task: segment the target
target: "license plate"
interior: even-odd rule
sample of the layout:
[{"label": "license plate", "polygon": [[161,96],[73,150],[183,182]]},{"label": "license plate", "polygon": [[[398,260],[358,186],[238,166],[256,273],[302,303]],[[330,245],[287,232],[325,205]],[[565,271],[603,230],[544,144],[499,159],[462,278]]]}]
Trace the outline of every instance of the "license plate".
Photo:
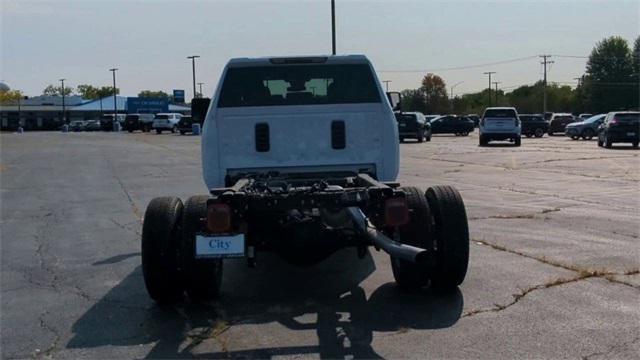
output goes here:
[{"label": "license plate", "polygon": [[237,234],[239,235],[217,236],[196,235],[196,251],[195,258],[211,258],[234,257],[243,257],[245,253],[245,238],[244,234]]},{"label": "license plate", "polygon": [[629,136],[635,136],[635,133],[633,132],[627,132],[626,135]]}]

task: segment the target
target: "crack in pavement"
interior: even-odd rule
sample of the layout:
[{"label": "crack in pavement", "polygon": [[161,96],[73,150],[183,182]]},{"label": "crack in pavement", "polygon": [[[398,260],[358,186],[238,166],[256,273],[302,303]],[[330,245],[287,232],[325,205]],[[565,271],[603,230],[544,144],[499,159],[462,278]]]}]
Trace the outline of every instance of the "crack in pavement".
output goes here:
[{"label": "crack in pavement", "polygon": [[640,290],[640,287],[614,278],[617,275],[633,275],[640,274],[640,269],[632,269],[621,273],[604,270],[597,270],[582,268],[574,265],[570,265],[552,261],[544,257],[540,257],[534,256],[481,240],[473,240],[476,244],[487,246],[497,251],[501,251],[531,259],[552,266],[575,272],[577,272],[576,276],[569,278],[558,278],[548,282],[531,286],[524,289],[519,294],[513,294],[514,299],[510,302],[506,304],[494,304],[492,308],[476,309],[465,312],[461,317],[469,317],[480,314],[490,312],[499,312],[508,308],[516,304],[527,295],[537,290],[541,290],[575,282],[591,278],[599,278],[607,280],[607,281]]},{"label": "crack in pavement", "polygon": [[558,212],[565,208],[572,206],[566,206],[564,207],[546,208],[538,212],[525,214],[519,214],[505,215],[501,214],[488,216],[484,217],[470,217],[469,220],[476,220],[499,219],[532,219],[537,218],[537,214],[538,215],[546,214],[552,212]]},{"label": "crack in pavement", "polygon": [[619,348],[628,347],[633,344],[639,341],[640,341],[640,336],[636,336],[636,337],[629,341],[618,344],[610,345],[606,350],[589,354],[581,357],[582,360],[588,360],[594,357],[599,356],[604,356],[608,358],[610,358],[606,355],[608,355],[615,350]]},{"label": "crack in pavement", "polygon": [[49,314],[49,312],[45,310],[46,311],[42,312],[38,318],[39,322],[39,326],[43,329],[54,335],[54,339],[47,349],[43,351],[39,351],[39,349],[36,349],[33,354],[33,358],[39,357],[43,357],[45,356],[50,357],[54,353],[58,346],[61,338],[61,336],[57,330],[51,326],[47,324],[47,323],[44,319],[45,316]]},{"label": "crack in pavement", "polygon": [[110,159],[104,154],[104,158],[108,165],[111,172],[113,178],[115,179],[124,195],[125,195],[134,215],[135,215],[136,219],[142,223],[143,215],[131,195],[122,181],[122,180],[117,174],[116,170],[113,165]]}]

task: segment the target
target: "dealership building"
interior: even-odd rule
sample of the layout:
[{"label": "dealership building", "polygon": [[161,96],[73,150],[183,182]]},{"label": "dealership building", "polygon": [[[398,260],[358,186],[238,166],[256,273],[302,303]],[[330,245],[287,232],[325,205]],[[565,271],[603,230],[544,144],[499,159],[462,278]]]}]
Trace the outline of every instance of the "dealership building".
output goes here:
[{"label": "dealership building", "polygon": [[191,110],[189,106],[169,103],[166,99],[127,97],[116,96],[115,105],[113,96],[90,100],[86,100],[79,96],[65,96],[63,106],[63,98],[59,96],[38,96],[21,99],[14,104],[0,105],[0,130],[15,131],[19,126],[27,130],[57,130],[66,122],[77,120],[86,120],[99,119],[102,114],[113,114],[115,109],[120,113],[126,114],[131,113],[154,113],[164,112],[189,114]]}]

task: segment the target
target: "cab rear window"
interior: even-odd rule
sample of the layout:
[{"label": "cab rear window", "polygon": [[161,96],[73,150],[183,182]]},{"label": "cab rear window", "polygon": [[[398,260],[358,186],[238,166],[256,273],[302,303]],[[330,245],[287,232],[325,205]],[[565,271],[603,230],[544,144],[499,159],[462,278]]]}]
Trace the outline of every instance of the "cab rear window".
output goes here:
[{"label": "cab rear window", "polygon": [[232,68],[228,69],[222,87],[218,107],[276,106],[295,105],[341,104],[358,103],[381,103],[381,98],[370,67],[365,64],[345,65],[292,65]]},{"label": "cab rear window", "polygon": [[489,109],[485,111],[484,117],[487,118],[514,118],[517,116],[515,111],[512,109]]},{"label": "cab rear window", "polygon": [[640,113],[631,113],[629,114],[617,114],[613,117],[616,119],[622,122],[629,122],[640,123]]}]

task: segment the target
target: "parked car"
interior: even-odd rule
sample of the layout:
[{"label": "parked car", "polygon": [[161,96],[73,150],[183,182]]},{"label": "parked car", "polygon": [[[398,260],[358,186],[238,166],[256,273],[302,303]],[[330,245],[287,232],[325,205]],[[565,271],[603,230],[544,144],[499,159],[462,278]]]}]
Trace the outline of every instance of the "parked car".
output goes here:
[{"label": "parked car", "polygon": [[178,128],[178,123],[182,116],[181,114],[175,113],[160,113],[155,115],[153,122],[152,128],[157,132],[155,133],[161,134],[164,130],[168,130],[175,134]]},{"label": "parked car", "polygon": [[101,129],[101,125],[100,120],[87,120],[85,124],[85,131],[100,131]]},{"label": "parked car", "polygon": [[150,132],[154,118],[154,114],[127,114],[124,121],[124,129],[131,133],[132,132],[137,130],[141,130],[143,132]]},{"label": "parked car", "polygon": [[594,116],[593,114],[587,113],[583,113],[578,116],[581,120],[585,120]]},{"label": "parked car", "polygon": [[480,122],[479,131],[479,145],[484,146],[493,140],[509,140],[513,142],[515,146],[521,146],[521,124],[516,109],[512,107],[493,107],[486,109]]},{"label": "parked car", "polygon": [[543,137],[544,133],[548,131],[549,126],[548,122],[544,120],[543,116],[539,114],[519,114],[519,118],[521,122],[521,134],[529,138],[533,136],[538,138]]},{"label": "parked car", "polygon": [[634,111],[624,111],[622,112],[611,112],[607,114],[602,125],[598,129],[598,146],[603,146],[607,148],[611,148],[613,144],[622,142],[631,143],[634,148],[638,148],[640,141],[640,112]]},{"label": "parked car", "polygon": [[69,125],[69,129],[75,132],[85,131],[85,121],[79,120],[73,120],[75,121],[71,121]]},{"label": "parked car", "polygon": [[576,122],[568,124],[565,128],[565,136],[569,137],[574,140],[578,140],[581,136],[585,140],[591,140],[595,136],[597,136],[598,128],[603,122],[606,114],[599,114],[591,117],[583,121]]},{"label": "parked car", "polygon": [[475,114],[469,114],[465,116],[473,121],[475,125],[476,128],[477,126],[478,128],[480,119],[479,115]]},{"label": "parked car", "polygon": [[550,118],[549,125],[548,133],[550,136],[558,132],[564,133],[566,125],[577,121],[572,114],[566,113],[553,113]]},{"label": "parked car", "polygon": [[430,142],[432,133],[430,123],[427,122],[424,115],[419,112],[400,112],[394,114],[398,125],[399,138],[402,143],[405,138],[415,138],[419,142],[423,142],[425,139]]},{"label": "parked car", "polygon": [[195,123],[200,123],[202,126],[202,122],[195,119],[191,116],[182,116],[178,123],[178,129],[181,135],[194,131],[192,125]]},{"label": "parked car", "polygon": [[469,135],[469,133],[474,131],[475,126],[472,120],[465,117],[454,115],[446,115],[435,118],[431,120],[431,130],[432,134],[454,134],[457,136],[465,136]]},{"label": "parked car", "polygon": [[[100,119],[101,130],[106,131],[113,131],[114,129],[114,115],[112,114],[104,114]],[[115,118],[120,124],[121,126],[124,122],[124,120],[126,115],[124,114],[118,114]]]}]

